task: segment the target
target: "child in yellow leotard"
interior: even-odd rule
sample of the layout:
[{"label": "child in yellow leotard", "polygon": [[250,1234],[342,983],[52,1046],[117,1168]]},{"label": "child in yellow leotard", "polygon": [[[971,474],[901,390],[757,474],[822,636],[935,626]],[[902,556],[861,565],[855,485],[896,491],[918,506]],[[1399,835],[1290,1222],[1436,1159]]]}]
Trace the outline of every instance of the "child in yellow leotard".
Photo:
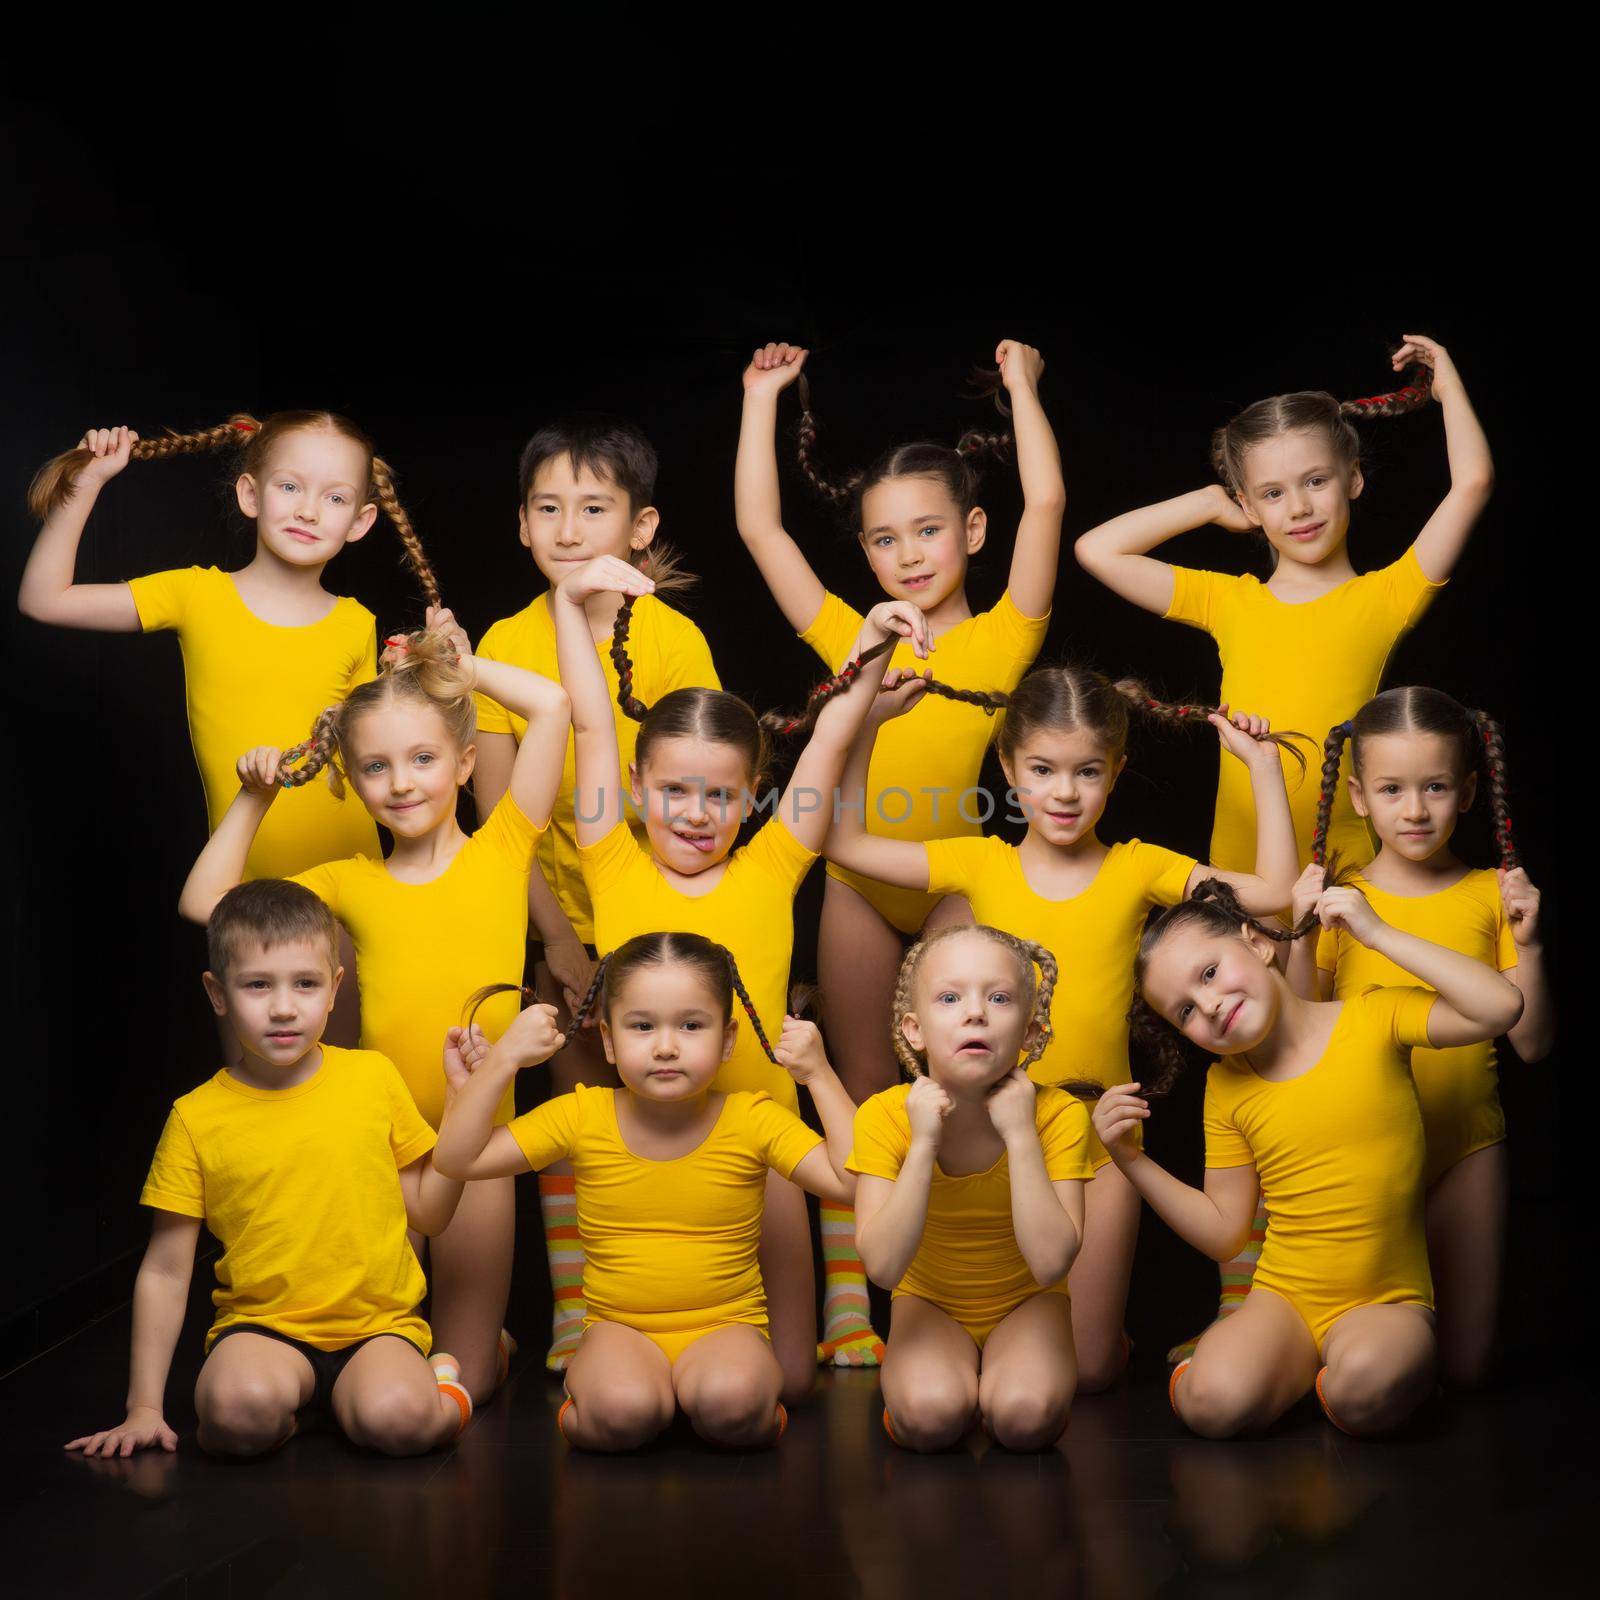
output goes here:
[{"label": "child in yellow leotard", "polygon": [[[831,481],[818,469],[804,349],[777,343],[756,351],[746,370],[734,500],[739,531],[788,622],[833,670],[843,661],[861,626],[860,613],[827,590],[783,524],[775,448],[777,405],[782,390],[798,379],[801,393],[801,464],[810,485],[846,514],[875,578],[887,594],[918,606],[939,646],[938,678],[964,698],[929,698],[886,734],[873,759],[871,830],[889,837],[918,840],[976,836],[973,793],[998,723],[983,695],[1013,689],[1043,644],[1052,608],[1065,496],[1059,453],[1037,391],[1045,363],[1031,346],[1007,339],[997,347],[998,381],[1008,397],[1025,508],[1016,533],[1005,592],[991,609],[975,614],[967,595],[968,562],[986,544],[987,516],[977,500],[978,462],[1014,440],[971,430],[953,448],[923,441],[886,452],[866,472]],[[939,897],[878,882],[829,863],[817,961],[835,1059],[846,1084],[859,1099],[895,1082],[896,1065],[880,1025],[908,937],[950,921],[971,920],[959,899],[948,900],[929,921]],[[854,1230],[849,1216],[823,1211],[828,1272],[823,1351],[840,1364],[870,1364],[880,1347],[866,1317],[865,1280],[848,1246]],[[901,649],[890,665],[910,666],[910,653]]]},{"label": "child in yellow leotard", "polygon": [[[378,678],[319,716],[302,767],[273,747],[255,748],[239,761],[241,790],[191,871],[179,909],[194,921],[205,921],[222,893],[239,879],[254,832],[284,786],[297,784],[326,765],[330,783],[352,785],[362,804],[394,837],[390,856],[364,855],[324,864],[295,877],[323,898],[354,939],[363,985],[362,1044],[386,1054],[397,1066],[425,1119],[437,1126],[446,1096],[437,1043],[460,1019],[485,970],[519,975],[525,954],[528,876],[557,791],[568,716],[567,697],[556,683],[507,664],[477,660],[450,612],[429,608],[427,630],[389,641]],[[471,1185],[450,1227],[430,1244],[433,1322],[442,1342],[459,1358],[463,1379],[476,1404],[493,1394],[505,1359],[501,1332],[512,1262],[515,1198],[508,1183]],[[534,724],[534,735],[523,740],[507,792],[487,821],[469,838],[456,823],[456,798],[473,771],[474,689],[491,694]],[[484,1013],[487,1031],[496,1036],[516,1015],[515,1001],[505,997]],[[514,1114],[509,1097],[499,1109],[503,1120]]]},{"label": "child in yellow leotard", "polygon": [[[1400,1426],[1434,1387],[1436,1345],[1424,1223],[1425,1138],[1409,1061],[1413,1047],[1459,1047],[1490,1039],[1517,1023],[1523,999],[1514,985],[1480,962],[1388,926],[1353,887],[1321,889],[1309,917],[1289,932],[1255,922],[1223,883],[1207,883],[1190,900],[1160,916],[1142,941],[1136,984],[1142,1000],[1163,1021],[1215,1057],[1206,1084],[1206,1175],[1202,1192],[1157,1166],[1132,1135],[1150,1111],[1139,1082],[1110,1088],[1095,1107],[1094,1127],[1122,1173],[1178,1235],[1219,1261],[1235,1253],[1251,1225],[1260,1193],[1269,1219],[1254,1288],[1236,1312],[1201,1335],[1193,1357],[1177,1365],[1169,1387],[1178,1416],[1197,1433],[1220,1438],[1265,1428],[1313,1387],[1331,1419],[1348,1433],[1379,1434]],[[1319,921],[1381,954],[1424,987],[1378,988],[1340,1003],[1299,997],[1274,965],[1274,942],[1302,934]],[[1155,1021],[1168,1065],[1151,1092],[1163,1090],[1181,1058],[1178,1041]]]},{"label": "child in yellow leotard", "polygon": [[[1523,1015],[1508,1037],[1522,1061],[1542,1060],[1554,1041],[1554,1011],[1539,933],[1539,894],[1518,862],[1511,830],[1503,735],[1485,712],[1469,712],[1439,690],[1414,686],[1381,693],[1329,734],[1324,764],[1325,782],[1334,784],[1347,741],[1351,758],[1350,799],[1381,841],[1375,860],[1348,881],[1361,891],[1387,924],[1474,958],[1502,972],[1524,995]],[[1437,1299],[1441,1376],[1454,1387],[1484,1382],[1492,1366],[1503,1267],[1509,1176],[1493,1043],[1485,1041],[1449,1050],[1417,1049],[1411,1055],[1427,1144],[1426,1172],[1428,1249]],[[1348,1000],[1373,987],[1409,981],[1394,963],[1337,928],[1293,947],[1288,976],[1306,998]],[[1458,822],[1475,798],[1482,759],[1500,858],[1498,871],[1465,867],[1449,845]],[[1306,870],[1297,900],[1314,901],[1322,883],[1316,865]],[[1314,850],[1319,859],[1332,794],[1324,792]]]},{"label": "child in yellow leotard", "polygon": [[976,1420],[1002,1445],[1017,1450],[1045,1450],[1065,1429],[1077,1379],[1067,1277],[1084,1235],[1084,1182],[1092,1176],[1087,1113],[1080,1101],[1058,1087],[1037,1089],[1025,1070],[1040,1058],[1050,1038],[1050,994],[1058,975],[1049,950],[981,924],[943,929],[915,945],[903,962],[894,1000],[894,1043],[912,1082],[876,1094],[857,1111],[849,1168],[856,1173],[857,1244],[872,1280],[893,1291],[892,1320],[882,1378],[886,1425],[896,1442],[923,1452],[950,1448]]},{"label": "child in yellow leotard", "polygon": [[[579,564],[601,553],[629,559],[654,575],[661,569],[655,489],[657,453],[637,427],[616,417],[579,415],[541,427],[524,448],[520,462],[520,538],[550,588],[517,613],[492,624],[479,643],[477,654],[555,677],[558,671],[550,592]],[[530,983],[539,997],[570,1016],[594,975],[593,915],[579,860],[573,812],[575,750],[569,737],[561,790],[530,881],[530,935],[541,942]],[[613,695],[617,689],[615,655],[624,643],[634,670],[634,692],[648,704],[683,687],[720,687],[707,642],[696,624],[655,596],[640,596],[631,609],[626,642],[614,634],[623,596],[609,590],[591,596],[584,610]],[[552,1286],[553,1325],[546,1367],[564,1371],[583,1327],[582,1250],[576,1232],[572,1174],[559,1162],[538,1176]],[[478,697],[478,757],[472,787],[480,821],[486,819],[503,793],[526,724],[493,700]],[[549,1065],[553,1092],[616,1082],[592,1028],[578,1032]],[[623,778],[634,754],[638,725],[613,704]]]},{"label": "child in yellow leotard", "polygon": [[[1020,848],[992,836],[917,842],[872,834],[858,806],[877,729],[921,699],[926,687],[915,677],[881,695],[853,749],[842,784],[838,816],[824,848],[828,858],[876,879],[912,890],[963,895],[979,921],[1050,949],[1061,970],[1050,1002],[1051,1036],[1028,1070],[1040,1085],[1086,1080],[1105,1086],[1128,1081],[1127,1019],[1138,943],[1151,907],[1177,905],[1209,871],[1193,859],[1138,839],[1106,846],[1096,835],[1103,811],[1125,764],[1131,714],[1171,721],[1208,720],[1231,757],[1247,768],[1263,821],[1254,871],[1224,875],[1250,911],[1266,916],[1287,908],[1297,863],[1279,755],[1261,719],[1161,704],[1135,679],[1112,683],[1082,666],[1037,667],[1008,697],[998,753],[1010,790],[1029,827]],[[1116,1380],[1130,1351],[1123,1327],[1140,1202],[1090,1134],[1090,1162],[1101,1178],[1088,1191],[1084,1247],[1073,1268],[1072,1319],[1080,1390],[1094,1393]]]},{"label": "child in yellow leotard", "polygon": [[570,1443],[591,1450],[629,1450],[649,1442],[682,1410],[704,1439],[727,1446],[770,1446],[782,1432],[784,1377],[770,1340],[758,1245],[769,1171],[829,1199],[848,1199],[854,1182],[843,1169],[854,1108],[828,1064],[813,1026],[789,1019],[773,1056],[808,1085],[828,1136],[824,1140],[762,1089],[718,1090],[714,1087],[746,1026],[732,1017],[736,993],[755,1039],[765,1042],[765,1027],[726,949],[696,934],[657,932],[632,938],[607,955],[578,1015],[597,1001],[605,1050],[620,1078],[620,1088],[577,1086],[500,1129],[491,1127],[493,1112],[520,1067],[547,1059],[561,1044],[554,1006],[530,1006],[490,1052],[465,1039],[474,1074],[450,1107],[439,1140],[440,1171],[475,1180],[516,1174],[562,1159],[572,1164],[585,1249],[585,1330],[566,1375],[567,1398],[557,1422]]},{"label": "child in yellow leotard", "polygon": [[[561,678],[572,700],[577,762],[576,832],[601,955],[638,934],[668,928],[697,932],[727,946],[743,974],[769,1037],[784,1013],[792,948],[794,895],[821,848],[845,756],[882,680],[893,636],[907,637],[923,658],[932,646],[922,611],[907,601],[884,602],[863,621],[859,647],[873,656],[839,673],[813,695],[815,727],[771,816],[745,846],[733,848],[765,766],[765,722],[798,733],[812,721],[809,715],[791,727],[773,714],[762,720],[740,698],[714,689],[680,689],[647,708],[632,692],[632,668],[624,653],[619,676],[622,709],[641,722],[628,791],[622,785],[611,701],[587,620],[587,601],[598,592],[647,595],[656,587],[637,567],[609,555],[588,562],[559,586],[552,601]],[[776,1175],[769,1186],[761,1254],[775,1350],[784,1372],[786,1397],[797,1400],[812,1387],[817,1359],[811,1247],[803,1196]],[[796,1104],[792,1084],[772,1067],[754,1037],[740,1037],[717,1081],[718,1090],[763,1089],[789,1108]],[[641,846],[625,819],[629,801],[643,815],[649,848]]]}]

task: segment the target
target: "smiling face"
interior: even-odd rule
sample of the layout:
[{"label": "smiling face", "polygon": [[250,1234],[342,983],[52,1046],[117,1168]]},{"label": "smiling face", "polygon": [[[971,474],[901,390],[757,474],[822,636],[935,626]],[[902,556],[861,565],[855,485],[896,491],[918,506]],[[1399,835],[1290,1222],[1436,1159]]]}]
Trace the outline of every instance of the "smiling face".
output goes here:
[{"label": "smiling face", "polygon": [[931,611],[964,585],[969,559],[983,546],[986,528],[985,514],[979,507],[964,516],[945,484],[936,477],[918,475],[885,478],[867,490],[861,500],[862,528],[858,536],[872,570],[885,592],[894,598],[909,600],[924,611]]},{"label": "smiling face", "polygon": [[1447,844],[1461,816],[1470,808],[1476,793],[1476,773],[1463,774],[1459,738],[1425,733],[1366,735],[1357,749],[1359,772],[1349,779],[1349,790],[1356,813],[1370,820],[1384,847],[1411,861],[1423,862]]},{"label": "smiling face", "polygon": [[652,741],[646,761],[630,770],[634,803],[643,815],[653,854],[671,870],[692,876],[722,861],[731,850],[750,802],[753,777],[745,752],[734,745],[692,736],[667,736]]},{"label": "smiling face", "polygon": [[689,962],[670,962],[636,967],[611,998],[600,1027],[608,1060],[614,1064],[624,1085],[635,1094],[656,1101],[683,1101],[705,1093],[734,1048],[737,1029],[702,974]]},{"label": "smiling face", "polygon": [[326,938],[283,941],[266,947],[254,940],[241,942],[220,975],[207,971],[202,978],[216,1015],[227,1018],[239,1042],[254,1063],[282,1073],[297,1065],[320,1041],[343,973]]},{"label": "smiling face", "polygon": [[650,545],[659,519],[654,507],[632,508],[626,489],[589,466],[575,467],[571,457],[563,453],[541,464],[519,516],[519,535],[543,576],[554,586],[577,566],[597,556],[608,554],[624,559]]},{"label": "smiling face", "polygon": [[343,735],[343,758],[348,779],[373,818],[402,838],[422,838],[454,815],[458,790],[470,778],[475,758],[475,746],[459,747],[440,711],[425,701],[391,696],[364,710]]},{"label": "smiling face", "polygon": [[1049,844],[1059,847],[1073,846],[1093,833],[1125,762],[1125,756],[1108,748],[1100,736],[1084,728],[1030,727],[1023,732],[1008,755],[1001,755],[1001,766],[1032,831]]},{"label": "smiling face", "polygon": [[1149,953],[1144,966],[1142,993],[1147,1003],[1202,1050],[1215,1055],[1240,1055],[1253,1049],[1267,1037],[1277,1021],[1285,992],[1283,981],[1272,968],[1273,942],[1245,926],[1242,931],[1224,931],[1190,920],[1169,932]]},{"label": "smiling face", "polygon": [[1364,483],[1359,466],[1342,459],[1327,434],[1315,428],[1287,431],[1257,442],[1244,454],[1241,505],[1249,519],[1259,526],[1278,555],[1305,565],[1317,565],[1343,547],[1349,531],[1350,503],[1360,495]]},{"label": "smiling face", "polygon": [[367,499],[371,464],[366,450],[350,438],[328,428],[303,428],[287,433],[273,444],[270,458],[259,475],[242,474],[235,485],[239,508],[256,522],[259,541],[277,558],[296,567],[322,566],[349,543],[358,541],[372,527],[378,507]]},{"label": "smiling face", "polygon": [[1024,973],[1015,952],[978,930],[965,930],[932,943],[921,959],[912,988],[912,1009],[901,1018],[901,1030],[913,1049],[925,1053],[927,1073],[956,1100],[976,1101],[1016,1066],[1030,1039],[1034,993],[1031,973]]}]

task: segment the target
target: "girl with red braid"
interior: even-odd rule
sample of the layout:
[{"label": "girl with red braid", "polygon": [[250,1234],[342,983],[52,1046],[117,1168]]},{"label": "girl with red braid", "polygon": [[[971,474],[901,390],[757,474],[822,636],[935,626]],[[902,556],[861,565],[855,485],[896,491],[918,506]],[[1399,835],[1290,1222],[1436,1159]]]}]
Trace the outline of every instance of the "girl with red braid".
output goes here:
[{"label": "girl with red braid", "polygon": [[[1065,496],[1059,451],[1038,393],[1045,362],[1035,348],[1007,339],[996,347],[997,372],[982,375],[1012,429],[1003,435],[970,430],[953,447],[926,441],[891,448],[865,471],[833,477],[819,465],[804,349],[780,343],[758,349],[744,374],[744,405],[734,493],[739,531],[789,624],[833,669],[846,659],[861,626],[861,614],[826,588],[783,522],[775,443],[778,396],[798,379],[801,401],[800,466],[811,489],[844,514],[882,591],[919,609],[939,647],[939,683],[905,720],[887,730],[871,763],[869,827],[878,835],[916,841],[979,835],[970,800],[998,725],[992,695],[1013,689],[1042,646],[1052,609]],[[898,1067],[881,1024],[909,937],[947,923],[971,921],[963,903],[880,882],[830,861],[818,950],[819,975],[830,1021],[830,1042],[845,1082],[859,1099],[895,1084]],[[867,1318],[865,1275],[853,1249],[853,1218],[825,1209],[822,1223],[829,1270],[822,1358],[849,1365],[876,1364],[882,1348]],[[989,610],[976,612],[968,597],[968,563],[985,545],[989,526],[977,495],[981,463],[1014,448],[1024,499],[1004,593]],[[890,666],[909,668],[912,654],[901,646]]]},{"label": "girl with red braid", "polygon": [[[1539,1062],[1553,1046],[1555,1018],[1540,936],[1540,895],[1519,862],[1512,833],[1503,734],[1486,712],[1469,711],[1439,690],[1413,686],[1381,693],[1328,735],[1314,856],[1296,892],[1297,916],[1321,891],[1331,793],[1347,743],[1351,756],[1348,798],[1381,840],[1374,861],[1341,881],[1359,890],[1388,925],[1485,962],[1523,993],[1523,1015],[1507,1036],[1521,1061]],[[1505,1251],[1509,1182],[1505,1120],[1498,1096],[1495,1045],[1485,1041],[1452,1049],[1414,1049],[1412,1063],[1427,1142],[1427,1238],[1437,1303],[1441,1377],[1451,1386],[1479,1386],[1492,1370]],[[1392,962],[1335,927],[1294,947],[1288,979],[1305,998],[1347,1000],[1373,987],[1406,981]],[[1480,772],[1487,788],[1499,863],[1496,869],[1471,869],[1451,849],[1453,832],[1478,795]]]},{"label": "girl with red braid", "polygon": [[[633,564],[603,555],[564,579],[552,599],[561,679],[571,698],[576,742],[575,830],[595,920],[596,947],[602,955],[637,935],[667,929],[695,932],[727,946],[744,976],[768,1039],[775,1035],[785,1011],[792,949],[794,895],[823,845],[846,752],[882,681],[891,644],[904,637],[923,658],[931,647],[922,611],[907,601],[884,602],[862,622],[858,656],[819,691],[803,719],[759,718],[742,699],[717,689],[677,689],[646,709],[635,695],[627,645],[631,598],[654,592],[656,585]],[[762,1271],[769,1301],[773,1344],[790,1401],[810,1392],[817,1360],[810,1234],[802,1195],[780,1176],[770,1181],[762,1238]],[[643,716],[626,790],[621,779],[612,701],[585,615],[590,596],[607,591],[625,595],[614,631],[621,705],[630,716]],[[812,732],[772,813],[745,846],[733,848],[761,783],[768,725]],[[766,1058],[755,1035],[742,1032],[716,1081],[718,1090],[762,1089],[787,1108],[797,1104],[792,1083]],[[641,847],[625,817],[629,803],[643,818],[649,845]]]}]

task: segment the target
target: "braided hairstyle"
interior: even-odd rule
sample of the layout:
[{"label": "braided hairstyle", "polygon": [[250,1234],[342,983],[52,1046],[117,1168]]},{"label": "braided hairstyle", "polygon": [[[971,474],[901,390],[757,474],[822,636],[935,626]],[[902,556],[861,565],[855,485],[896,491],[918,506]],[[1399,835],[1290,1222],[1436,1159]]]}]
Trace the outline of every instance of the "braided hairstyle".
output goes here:
[{"label": "braided hairstyle", "polygon": [[[239,472],[262,481],[275,447],[290,433],[311,430],[329,431],[353,442],[366,453],[368,477],[366,498],[376,503],[392,523],[402,543],[404,556],[430,605],[440,604],[439,585],[416,532],[398,497],[392,467],[377,454],[372,439],[352,421],[328,410],[289,410],[270,414],[264,422],[244,413],[233,414],[226,423],[184,434],[168,430],[163,436],[137,440],[130,449],[133,460],[160,460],[177,456],[240,452]],[[27,498],[30,511],[43,521],[70,499],[81,471],[94,457],[90,449],[79,447],[57,456],[40,468],[29,487]]]},{"label": "braided hairstyle", "polygon": [[1464,776],[1481,764],[1486,777],[1495,845],[1500,867],[1510,870],[1520,863],[1512,826],[1504,736],[1500,724],[1483,710],[1469,710],[1444,692],[1421,685],[1388,689],[1367,702],[1353,719],[1335,725],[1326,737],[1311,859],[1324,863],[1333,807],[1340,787],[1340,772],[1345,744],[1349,742],[1353,771],[1360,776],[1362,742],[1369,737],[1412,733],[1452,738],[1457,742],[1459,772]]}]

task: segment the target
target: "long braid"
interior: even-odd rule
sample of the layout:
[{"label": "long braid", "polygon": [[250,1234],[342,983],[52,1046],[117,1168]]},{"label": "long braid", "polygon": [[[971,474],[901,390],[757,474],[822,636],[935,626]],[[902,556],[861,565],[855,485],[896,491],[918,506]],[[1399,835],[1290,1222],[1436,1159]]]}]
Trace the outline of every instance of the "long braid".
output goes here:
[{"label": "long braid", "polygon": [[[631,720],[642,722],[650,709],[633,694],[634,671],[628,647],[635,596],[624,596],[614,623],[608,652],[618,679],[617,701],[622,710]],[[648,547],[635,562],[642,574],[652,581],[656,595],[684,590],[698,582],[697,576],[685,569],[676,550],[664,543]]]},{"label": "long braid", "polygon": [[797,385],[801,411],[797,443],[797,456],[802,473],[814,491],[826,501],[839,506],[847,504],[852,498],[864,474],[857,473],[843,479],[830,479],[817,467],[816,454],[817,426],[812,406],[810,382],[803,370],[799,376]]},{"label": "long braid", "polygon": [[[1217,706],[1171,703],[1158,699],[1141,680],[1129,677],[1111,683],[1112,689],[1140,714],[1153,720],[1173,725],[1205,723],[1221,710]],[[1264,733],[1258,737],[1258,742],[1275,744],[1295,760],[1303,773],[1308,759],[1300,748],[1301,744],[1309,745],[1313,742],[1306,734],[1290,731]]]},{"label": "long braid", "polygon": [[370,468],[373,491],[380,507],[394,527],[401,541],[405,558],[417,579],[430,606],[441,605],[441,592],[434,572],[424,552],[420,539],[398,497],[392,469],[380,456],[373,455]]},{"label": "long braid", "polygon": [[1328,866],[1326,852],[1332,813],[1338,792],[1339,778],[1345,747],[1353,732],[1353,721],[1347,720],[1333,726],[1324,743],[1324,754],[1314,830],[1311,843],[1311,860],[1319,865]]},{"label": "long braid", "polygon": [[1431,398],[1433,378],[1432,368],[1420,363],[1409,369],[1410,381],[1395,391],[1341,402],[1339,408],[1342,415],[1360,417],[1393,417],[1416,411],[1426,406]]},{"label": "long braid", "polygon": [[486,984],[469,996],[464,1008],[463,1025],[469,1032],[475,1026],[478,1012],[486,1002],[502,994],[513,993],[525,998],[535,993],[532,989],[519,984],[503,983]]},{"label": "long braid", "polygon": [[891,1000],[891,1040],[905,1076],[913,1081],[924,1072],[925,1065],[922,1056],[913,1049],[903,1032],[902,1019],[913,1011],[912,996],[916,972],[930,942],[928,937],[918,939],[908,950],[902,962]]},{"label": "long braid", "polygon": [[563,1036],[563,1047],[570,1045],[582,1028],[603,989],[611,961],[610,953],[599,960],[593,977]]},{"label": "long braid", "polygon": [[729,978],[733,989],[743,1005],[756,1036],[768,1060],[776,1064],[776,1056],[763,1027],[755,1006],[739,973],[732,952],[728,950],[727,955]]},{"label": "long braid", "polygon": [[284,751],[280,759],[277,776],[281,787],[292,788],[303,786],[326,768],[329,774],[329,783],[335,795],[343,796],[343,776],[336,759],[341,718],[341,707],[330,707],[320,712],[308,738]]},{"label": "long braid", "polygon": [[1485,711],[1476,710],[1470,713],[1481,741],[1488,781],[1493,832],[1500,865],[1505,870],[1515,869],[1521,862],[1514,837],[1509,799],[1509,783],[1503,731],[1499,723]]}]

